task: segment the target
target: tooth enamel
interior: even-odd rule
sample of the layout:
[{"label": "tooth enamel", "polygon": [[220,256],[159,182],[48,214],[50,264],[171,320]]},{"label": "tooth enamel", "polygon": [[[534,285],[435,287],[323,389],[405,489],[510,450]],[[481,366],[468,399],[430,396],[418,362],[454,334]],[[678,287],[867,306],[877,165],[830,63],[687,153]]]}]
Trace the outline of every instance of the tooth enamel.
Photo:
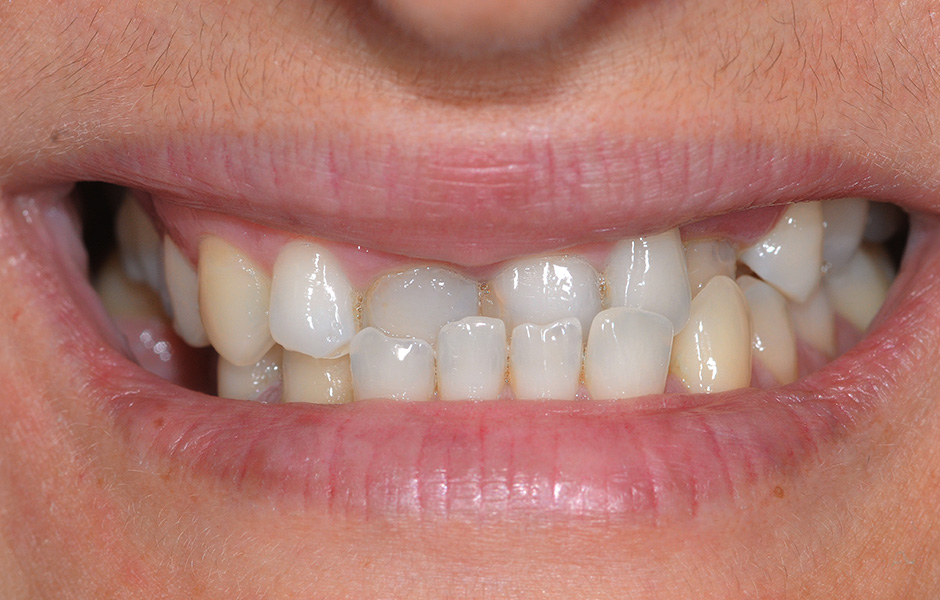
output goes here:
[{"label": "tooth enamel", "polygon": [[173,328],[190,347],[203,347],[209,345],[209,340],[205,331],[200,314],[198,298],[199,288],[198,278],[195,270],[180,250],[167,235],[164,240],[164,261],[166,285],[173,315]]},{"label": "tooth enamel", "polygon": [[367,327],[356,334],[350,345],[350,363],[356,400],[383,398],[408,401],[428,401],[434,393],[434,353],[431,345],[422,340],[390,337],[373,327]]},{"label": "tooth enamel", "polygon": [[382,277],[374,283],[363,304],[363,324],[381,329],[389,335],[422,339],[431,343],[436,343],[438,333],[445,324],[477,313],[479,306],[478,284],[456,273],[442,268],[429,266],[411,269]]},{"label": "tooth enamel", "polygon": [[284,351],[282,372],[283,384],[282,401],[327,404],[347,403],[353,400],[353,386],[349,354],[333,359],[316,358],[297,352]]},{"label": "tooth enamel", "polygon": [[579,319],[568,318],[543,326],[526,323],[515,327],[512,332],[510,348],[510,379],[513,392],[517,399],[541,399],[572,400],[576,397],[580,383],[580,379],[583,334]]},{"label": "tooth enamel", "polygon": [[824,287],[820,286],[804,303],[789,302],[789,308],[792,322],[797,336],[812,347],[830,357],[836,356],[836,344],[834,310]]},{"label": "tooth enamel", "polygon": [[715,393],[749,386],[751,371],[751,334],[746,301],[742,292],[731,278],[719,276],[711,280],[691,302],[689,323],[674,337],[670,372],[678,376],[692,393]]},{"label": "tooth enamel", "polygon": [[116,255],[111,255],[100,268],[95,278],[94,287],[107,313],[114,318],[128,317],[133,318],[151,318],[166,319],[159,299],[154,291],[144,283],[130,279]]},{"label": "tooth enamel", "polygon": [[270,279],[257,264],[237,249],[220,238],[209,235],[200,242],[198,268],[200,313],[208,338],[219,354],[236,366],[249,366],[261,359],[274,343],[268,327],[268,311],[270,291]]},{"label": "tooth enamel", "polygon": [[870,202],[866,225],[862,238],[867,242],[876,243],[884,243],[898,231],[902,225],[904,215],[902,210],[893,204],[882,202]]},{"label": "tooth enamel", "polygon": [[730,278],[735,278],[737,257],[734,250],[730,244],[723,240],[712,239],[691,240],[686,244],[685,253],[689,282],[693,298],[714,276],[724,275]]},{"label": "tooth enamel", "polygon": [[774,376],[778,383],[786,384],[796,380],[798,375],[797,350],[794,329],[789,316],[786,299],[771,286],[753,277],[743,276],[736,281],[744,294],[751,317],[752,351],[754,357]]},{"label": "tooth enamel", "polygon": [[822,210],[819,202],[803,202],[788,207],[772,230],[759,241],[741,252],[738,258],[764,280],[776,288],[789,298],[801,302],[806,300],[820,280],[822,264],[823,222]]},{"label": "tooth enamel", "polygon": [[826,288],[835,311],[861,331],[866,331],[883,304],[891,284],[890,274],[885,270],[885,259],[874,254],[876,249],[862,246],[846,264],[839,268],[830,270],[825,277]]},{"label": "tooth enamel", "polygon": [[584,362],[585,382],[592,399],[611,399],[630,398],[663,392],[668,373],[673,335],[672,321],[660,314],[626,307],[617,307],[602,311],[594,319],[588,339]]},{"label": "tooth enamel", "polygon": [[270,328],[273,338],[286,349],[319,358],[335,357],[345,352],[350,341],[356,333],[356,294],[335,258],[325,249],[306,241],[293,241],[281,249],[274,266],[271,300]]},{"label": "tooth enamel", "polygon": [[498,399],[504,384],[507,365],[507,345],[505,325],[502,320],[486,317],[467,317],[455,322],[448,323],[441,328],[437,343],[438,392],[442,400],[475,399]]},{"label": "tooth enamel", "polygon": [[513,262],[487,285],[498,308],[498,314],[505,322],[508,330],[521,323],[548,324],[568,317],[577,318],[584,324],[590,323],[601,308],[597,274],[589,264],[580,258],[557,256],[553,257],[530,257]]},{"label": "tooth enamel", "polygon": [[123,267],[130,279],[143,282],[159,292],[163,284],[161,239],[149,218],[137,202],[127,197],[121,204],[116,217],[115,229]]},{"label": "tooth enamel", "polygon": [[282,349],[275,345],[255,364],[247,366],[238,366],[229,362],[223,357],[219,356],[217,373],[218,383],[218,393],[220,397],[243,400],[255,400],[270,386],[278,382],[281,378]]},{"label": "tooth enamel", "polygon": [[830,268],[838,267],[846,263],[860,245],[866,226],[868,211],[868,201],[863,198],[843,198],[824,201],[821,204],[825,232],[823,244],[823,259]]}]

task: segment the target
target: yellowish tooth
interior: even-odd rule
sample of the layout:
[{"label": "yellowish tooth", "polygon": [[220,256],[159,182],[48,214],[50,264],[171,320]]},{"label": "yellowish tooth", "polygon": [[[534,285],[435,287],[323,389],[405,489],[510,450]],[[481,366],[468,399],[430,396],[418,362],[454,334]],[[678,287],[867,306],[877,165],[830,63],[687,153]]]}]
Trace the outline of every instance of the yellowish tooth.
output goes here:
[{"label": "yellowish tooth", "polygon": [[334,404],[347,403],[353,401],[353,387],[349,354],[333,359],[319,359],[301,353],[285,351],[283,363],[283,393],[282,398],[284,402],[299,402],[323,404]]},{"label": "yellowish tooth", "polygon": [[735,278],[737,258],[734,249],[727,241],[715,239],[690,240],[685,246],[685,253],[690,287],[693,298],[714,276],[724,275],[730,278]]},{"label": "yellowish tooth", "polygon": [[196,271],[169,236],[166,236],[164,242],[164,259],[166,284],[173,314],[173,326],[175,330],[186,343],[193,347],[203,347],[209,345],[209,340],[202,322],[199,310],[198,291],[199,285]]},{"label": "yellowish tooth", "polygon": [[887,260],[877,247],[862,246],[841,268],[830,270],[825,277],[826,289],[835,311],[861,331],[866,331],[884,303],[893,278],[891,272],[886,269]]},{"label": "yellowish tooth", "polygon": [[752,352],[762,366],[774,376],[778,383],[786,384],[796,380],[798,376],[798,361],[795,335],[788,311],[786,299],[771,286],[751,276],[741,276],[737,281],[746,298],[751,317],[752,333]]},{"label": "yellowish tooth", "polygon": [[844,264],[854,253],[860,245],[866,225],[869,208],[868,199],[851,197],[821,201],[824,221],[824,228],[823,259],[829,268],[835,268]]},{"label": "yellowish tooth", "polygon": [[218,366],[218,393],[220,397],[244,400],[255,400],[272,385],[276,384],[281,378],[282,349],[278,346],[274,346],[257,363],[247,366],[238,366],[229,362],[223,357],[219,355]]},{"label": "yellowish tooth", "polygon": [[115,231],[124,269],[130,280],[144,282],[157,292],[161,289],[163,281],[161,258],[161,238],[147,215],[138,203],[129,196],[123,200],[116,216]]},{"label": "yellowish tooth", "polygon": [[834,311],[824,286],[820,286],[804,303],[796,303],[791,301],[789,305],[791,320],[798,338],[830,358],[835,356],[837,350],[836,341]]},{"label": "yellowish tooth", "polygon": [[99,296],[106,311],[113,317],[155,317],[166,318],[160,300],[152,289],[144,283],[130,279],[118,261],[117,256],[112,256],[104,264],[99,271],[94,284],[95,289]]}]

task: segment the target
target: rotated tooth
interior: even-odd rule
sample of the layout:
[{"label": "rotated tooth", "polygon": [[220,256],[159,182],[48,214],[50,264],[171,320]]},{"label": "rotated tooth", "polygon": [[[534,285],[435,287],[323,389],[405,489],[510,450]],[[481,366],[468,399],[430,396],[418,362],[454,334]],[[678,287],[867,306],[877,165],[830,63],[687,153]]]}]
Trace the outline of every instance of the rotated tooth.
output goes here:
[{"label": "rotated tooth", "polygon": [[498,399],[504,384],[507,365],[507,345],[505,324],[499,319],[484,317],[468,317],[446,324],[440,330],[437,345],[438,389],[441,399],[445,400],[476,399]]},{"label": "rotated tooth", "polygon": [[579,390],[583,339],[581,324],[577,318],[567,318],[545,326],[525,323],[513,328],[510,347],[510,379],[513,392],[517,399],[541,399],[574,400]]},{"label": "rotated tooth", "polygon": [[173,241],[167,235],[164,240],[164,258],[166,285],[172,309],[174,329],[187,344],[193,347],[203,347],[209,345],[209,340],[202,322],[199,310],[199,287],[198,278],[195,270]]},{"label": "rotated tooth", "polygon": [[283,386],[282,401],[287,402],[299,402],[325,404],[347,403],[353,400],[353,387],[349,354],[333,359],[316,358],[297,352],[285,351],[282,370],[283,374]]},{"label": "rotated tooth", "polygon": [[674,337],[670,371],[681,379],[690,391],[697,393],[713,393],[746,387],[750,384],[751,368],[751,343],[750,320],[744,295],[732,279],[724,276],[719,276],[712,279],[692,301],[689,323]]},{"label": "rotated tooth", "polygon": [[892,280],[891,274],[885,270],[885,258],[876,254],[876,248],[862,246],[846,264],[839,268],[830,270],[825,277],[826,288],[835,311],[846,319],[861,331],[867,330],[871,322],[879,311],[884,302]]},{"label": "rotated tooth", "polygon": [[585,383],[593,399],[607,399],[630,398],[663,392],[668,373],[673,335],[672,322],[666,317],[657,313],[624,307],[615,307],[600,312],[593,321],[587,344],[584,361]]},{"label": "rotated tooth", "polygon": [[428,401],[434,393],[434,352],[430,344],[422,340],[390,337],[373,327],[366,327],[356,334],[350,345],[350,362],[355,400],[382,398],[409,401]]},{"label": "rotated tooth", "polygon": [[231,363],[221,356],[219,357],[217,374],[218,378],[218,393],[220,397],[244,400],[255,400],[270,386],[281,380],[282,349],[278,346],[273,346],[257,363],[246,366],[238,366]]},{"label": "rotated tooth", "polygon": [[868,211],[868,200],[863,198],[844,198],[824,201],[821,204],[824,224],[823,259],[830,268],[838,267],[846,263],[860,245],[866,226]]},{"label": "rotated tooth", "polygon": [[820,280],[822,267],[823,223],[822,209],[819,202],[802,202],[788,207],[772,230],[755,244],[742,250],[738,258],[764,280],[772,285],[789,298],[801,302],[806,300]]},{"label": "rotated tooth", "polygon": [[752,354],[782,385],[796,381],[798,374],[797,350],[794,329],[789,316],[786,299],[771,286],[753,277],[743,276],[737,279],[737,284],[744,293],[751,317]]},{"label": "rotated tooth", "polygon": [[489,282],[488,288],[498,308],[498,314],[510,329],[521,323],[547,324],[570,317],[577,318],[586,326],[601,309],[601,300],[596,271],[585,261],[576,257],[555,256],[551,257],[531,257],[515,261]]},{"label": "rotated tooth", "polygon": [[866,226],[862,237],[866,242],[879,243],[887,242],[901,227],[904,219],[904,212],[894,204],[882,202],[870,202]]},{"label": "rotated tooth", "polygon": [[268,325],[268,312],[271,282],[269,277],[258,265],[239,250],[218,237],[208,236],[200,242],[198,268],[200,313],[208,338],[219,354],[236,366],[247,366],[255,364],[274,344]]},{"label": "rotated tooth", "polygon": [[791,318],[797,336],[815,349],[830,357],[836,356],[836,341],[834,311],[824,287],[820,286],[804,303],[789,302],[789,306]]},{"label": "rotated tooth", "polygon": [[437,341],[438,333],[445,324],[478,313],[479,297],[478,284],[450,270],[428,266],[411,269],[382,277],[375,282],[365,300],[363,308],[363,324],[381,329],[390,335],[415,337],[433,343]]},{"label": "rotated tooth", "polygon": [[282,247],[275,263],[272,285],[270,327],[273,338],[286,349],[319,358],[336,357],[345,352],[349,343],[355,334],[357,325],[355,312],[356,294],[335,258],[320,246],[304,241],[293,241]]},{"label": "rotated tooth", "polygon": [[714,276],[724,275],[730,278],[735,278],[737,257],[734,250],[730,244],[724,240],[710,239],[690,240],[685,246],[685,254],[690,287],[693,298]]},{"label": "rotated tooth", "polygon": [[624,306],[659,313],[670,319],[675,330],[680,329],[688,320],[691,296],[684,251],[678,230],[674,229],[657,235],[623,240],[617,243],[611,254],[606,271],[606,286],[609,303],[613,307]]},{"label": "rotated tooth", "polygon": [[148,216],[137,202],[128,196],[122,203],[118,210],[115,227],[123,268],[131,280],[144,282],[156,291],[161,290],[163,283],[161,239]]}]

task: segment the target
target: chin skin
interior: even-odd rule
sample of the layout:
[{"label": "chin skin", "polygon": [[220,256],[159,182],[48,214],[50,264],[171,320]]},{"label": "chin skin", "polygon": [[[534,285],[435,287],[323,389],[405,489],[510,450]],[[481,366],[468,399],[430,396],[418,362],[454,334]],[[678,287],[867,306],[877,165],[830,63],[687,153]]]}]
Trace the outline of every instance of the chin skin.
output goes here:
[{"label": "chin skin", "polygon": [[[332,147],[357,146],[356,135],[412,149],[455,137],[468,145],[535,135],[561,140],[576,130],[637,136],[678,129],[691,138],[707,135],[835,148],[841,157],[887,171],[919,188],[921,212],[936,211],[937,151],[937,31],[929,2],[774,2],[616,3],[587,12],[580,23],[538,53],[513,52],[500,59],[441,54],[388,27],[379,13],[355,3],[151,2],[145,6],[122,0],[99,4],[75,0],[5,4],[0,12],[0,215],[0,563],[0,597],[7,598],[928,598],[940,593],[940,408],[939,314],[927,303],[919,307],[912,342],[919,346],[884,400],[889,407],[799,465],[689,519],[547,518],[538,514],[488,514],[475,519],[398,515],[387,517],[286,508],[184,468],[154,468],[131,453],[98,407],[105,401],[86,383],[90,361],[117,359],[101,350],[79,357],[61,350],[92,331],[68,325],[54,298],[80,294],[53,257],[26,235],[18,194],[77,179],[74,154],[110,146],[136,148],[155,135],[246,136],[293,130],[319,136]],[[86,158],[81,171],[101,180],[116,167]],[[940,275],[940,261],[923,260],[915,276]],[[146,188],[145,174],[115,182]],[[125,154],[129,173],[140,157]],[[149,182],[166,191],[172,182]]]}]

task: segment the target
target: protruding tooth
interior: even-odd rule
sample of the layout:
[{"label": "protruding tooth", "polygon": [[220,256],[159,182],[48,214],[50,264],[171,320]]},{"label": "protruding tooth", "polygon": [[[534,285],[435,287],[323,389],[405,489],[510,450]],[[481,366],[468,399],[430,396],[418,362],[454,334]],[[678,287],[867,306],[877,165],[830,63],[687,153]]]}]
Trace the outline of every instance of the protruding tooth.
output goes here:
[{"label": "protruding tooth", "polygon": [[137,202],[128,196],[120,205],[116,218],[116,234],[123,267],[130,279],[143,282],[155,290],[161,290],[163,283],[161,239],[148,216]]},{"label": "protruding tooth", "polygon": [[868,200],[863,198],[841,198],[821,202],[824,228],[823,257],[829,268],[835,268],[845,264],[860,245],[866,226],[868,211]]},{"label": "protruding tooth", "polygon": [[877,243],[887,242],[901,227],[904,217],[903,211],[894,204],[881,202],[870,202],[866,226],[862,237],[866,242]]},{"label": "protruding tooth", "polygon": [[430,344],[422,340],[390,337],[373,327],[366,327],[356,334],[350,345],[351,370],[356,400],[383,398],[408,401],[428,401],[434,393],[434,352]]},{"label": "protruding tooth", "polygon": [[415,337],[433,343],[437,341],[438,333],[445,324],[472,315],[477,315],[479,306],[478,284],[450,270],[438,267],[426,266],[384,276],[374,283],[363,304],[363,324],[381,329],[390,335]]},{"label": "protruding tooth", "polygon": [[510,379],[513,392],[517,399],[541,399],[574,400],[579,390],[582,352],[582,329],[578,319],[568,318],[543,326],[526,323],[515,327],[512,332],[510,350]]},{"label": "protruding tooth", "polygon": [[800,302],[805,301],[817,285],[821,277],[823,234],[823,216],[819,202],[802,202],[788,207],[772,230],[761,240],[741,252],[738,258],[764,280],[774,286],[786,296]]},{"label": "protruding tooth", "polygon": [[347,403],[353,400],[353,387],[349,354],[333,359],[324,359],[311,357],[302,353],[285,351],[283,362],[283,386],[282,401],[287,402],[299,402],[325,404]]},{"label": "protruding tooth", "polygon": [[724,275],[730,278],[735,278],[737,257],[733,248],[727,241],[715,239],[690,240],[685,247],[685,253],[690,287],[693,298],[714,276]]},{"label": "protruding tooth", "polygon": [[625,306],[659,313],[670,319],[675,330],[680,329],[688,320],[691,296],[684,251],[678,230],[674,229],[657,235],[623,240],[617,243],[611,254],[606,271],[606,286],[609,303],[612,307]]},{"label": "protruding tooth", "polygon": [[227,361],[224,357],[220,356],[218,362],[218,393],[220,397],[244,400],[255,400],[270,386],[281,380],[282,349],[278,346],[274,346],[255,364],[247,366],[237,366]]},{"label": "protruding tooth", "polygon": [[737,284],[744,293],[751,316],[752,352],[764,368],[772,374],[779,383],[786,384],[796,380],[798,376],[798,364],[795,334],[787,309],[787,302],[783,296],[771,286],[753,277],[743,276],[737,279]]},{"label": "protruding tooth", "polygon": [[830,270],[825,277],[826,288],[835,310],[861,331],[866,331],[883,304],[892,281],[890,275],[884,268],[885,261],[875,254],[876,248],[862,246],[846,264],[837,269]]},{"label": "protruding tooth", "polygon": [[199,305],[203,323],[209,340],[221,356],[237,366],[247,366],[255,364],[274,344],[268,325],[268,312],[270,292],[270,279],[256,263],[236,248],[220,238],[209,235],[200,242],[198,271],[199,287]]},{"label": "protruding tooth", "polygon": [[286,349],[319,358],[336,357],[345,352],[349,343],[356,332],[355,293],[342,269],[334,257],[322,247],[305,241],[293,241],[282,248],[275,262],[272,287],[270,327],[273,338]]},{"label": "protruding tooth", "polygon": [[199,310],[199,285],[196,271],[169,236],[164,238],[164,260],[166,284],[173,314],[173,326],[175,330],[186,343],[193,347],[203,347],[209,345],[209,340],[203,325]]},{"label": "protruding tooth", "polygon": [[498,399],[504,384],[507,365],[507,342],[505,325],[502,320],[485,317],[468,317],[446,324],[441,328],[437,343],[438,389],[441,399],[445,400],[476,399]]},{"label": "protruding tooth", "polygon": [[712,279],[692,301],[689,323],[674,337],[670,371],[681,379],[690,391],[697,393],[713,393],[746,387],[750,384],[751,368],[751,334],[746,301],[742,292],[731,278],[719,276]]},{"label": "protruding tooth", "polygon": [[656,313],[625,307],[617,307],[602,311],[595,318],[592,324],[584,359],[585,383],[593,399],[607,399],[630,398],[663,392],[669,367],[673,335],[673,324],[668,318]]},{"label": "protruding tooth", "polygon": [[797,336],[812,347],[830,357],[836,356],[836,340],[834,311],[824,287],[820,286],[804,303],[789,302],[789,307],[792,322]]},{"label": "protruding tooth", "polygon": [[575,257],[556,256],[552,257],[530,257],[513,262],[489,283],[489,290],[498,307],[499,315],[510,329],[521,323],[547,324],[570,317],[577,318],[584,324],[590,323],[601,308],[601,300],[596,272],[586,261]]}]

